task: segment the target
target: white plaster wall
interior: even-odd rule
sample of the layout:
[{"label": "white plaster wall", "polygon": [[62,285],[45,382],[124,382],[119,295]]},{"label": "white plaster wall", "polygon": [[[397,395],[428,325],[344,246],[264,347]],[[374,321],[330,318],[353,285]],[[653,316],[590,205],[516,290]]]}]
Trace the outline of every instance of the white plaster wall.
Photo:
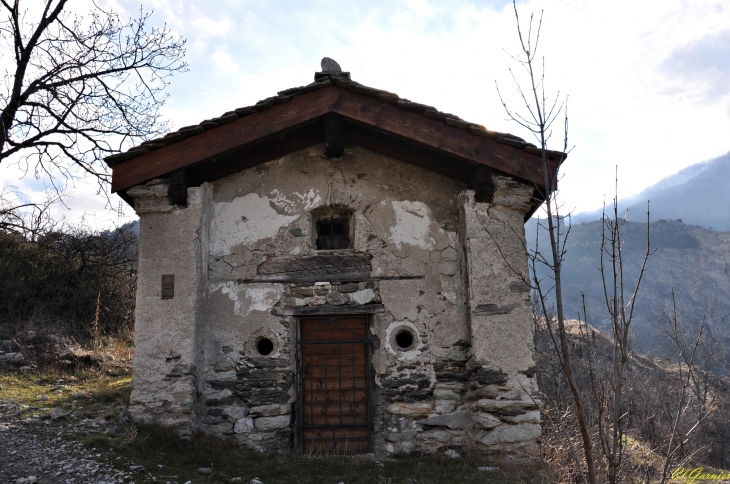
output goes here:
[{"label": "white plaster wall", "polygon": [[[204,276],[200,232],[202,208],[201,188],[191,188],[188,192],[188,207],[183,209],[166,204],[163,192],[137,188],[134,194],[144,207],[143,199],[157,198],[159,211],[148,211],[140,214],[140,243],[135,332],[135,358],[130,409],[136,421],[148,423],[154,422],[178,428],[182,435],[189,435],[195,425],[193,409],[196,367],[197,319],[204,294],[202,280]],[[174,299],[161,299],[161,277],[165,274],[173,274],[175,278]]]},{"label": "white plaster wall", "polygon": [[255,247],[261,240],[270,240],[277,236],[279,229],[290,224],[297,216],[278,212],[272,205],[276,199],[263,197],[256,193],[250,193],[244,196],[237,197],[230,201],[214,203],[214,211],[212,224],[210,231],[212,236],[211,253],[218,256],[230,254],[233,247],[238,246]]},{"label": "white plaster wall", "polygon": [[[511,376],[526,371],[534,365],[533,323],[529,287],[521,281],[528,277],[527,256],[524,244],[524,214],[529,208],[532,188],[498,176],[495,197],[491,204],[475,202],[472,191],[465,192],[461,198],[464,223],[464,242],[468,265],[469,304],[472,338],[472,353],[478,362],[499,369]],[[479,315],[480,305],[485,311],[496,313],[489,315]]]},{"label": "white plaster wall", "polygon": [[[213,217],[210,230],[211,248],[210,273],[211,315],[210,327],[232,336],[227,328],[236,327],[239,347],[256,328],[250,321],[274,325],[277,319],[270,314],[282,292],[279,284],[241,284],[237,281],[255,278],[257,266],[269,257],[314,254],[311,211],[329,206],[348,208],[354,212],[354,251],[372,253],[373,276],[414,276],[423,278],[400,282],[400,286],[408,286],[414,298],[403,301],[415,312],[418,305],[425,307],[421,316],[405,315],[413,322],[419,320],[424,332],[432,333],[430,327],[445,326],[449,329],[435,331],[443,346],[449,346],[467,335],[465,298],[460,283],[461,278],[457,196],[464,184],[359,147],[348,148],[341,159],[327,159],[319,145],[289,155],[213,183]],[[388,314],[382,318],[392,320],[394,316]],[[440,254],[449,248],[444,258]]]}]

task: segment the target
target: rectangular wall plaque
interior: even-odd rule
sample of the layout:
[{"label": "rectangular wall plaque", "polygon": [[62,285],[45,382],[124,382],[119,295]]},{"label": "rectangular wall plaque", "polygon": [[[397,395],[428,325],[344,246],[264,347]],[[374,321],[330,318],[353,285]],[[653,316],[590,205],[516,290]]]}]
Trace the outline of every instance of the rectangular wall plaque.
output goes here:
[{"label": "rectangular wall plaque", "polygon": [[170,299],[174,298],[174,275],[162,275],[161,290],[161,299]]}]

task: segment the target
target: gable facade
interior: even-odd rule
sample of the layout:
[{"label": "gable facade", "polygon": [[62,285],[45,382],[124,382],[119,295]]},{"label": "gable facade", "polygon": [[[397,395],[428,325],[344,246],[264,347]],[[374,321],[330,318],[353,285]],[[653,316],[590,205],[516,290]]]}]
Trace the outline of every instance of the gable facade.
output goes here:
[{"label": "gable facade", "polygon": [[[154,178],[135,184],[132,166],[117,185],[140,216],[140,251],[133,388],[130,408],[136,421],[175,427],[182,436],[201,431],[233,439],[242,446],[261,451],[293,449],[317,452],[433,453],[469,447],[524,461],[539,459],[540,417],[535,401],[532,323],[523,223],[536,206],[536,183],[509,172],[481,169],[416,144],[413,151],[426,150],[420,163],[403,154],[404,139],[394,138],[391,148],[355,138],[380,136],[385,143],[392,134],[362,131],[352,120],[344,122],[345,137],[324,133],[325,140],[303,146],[288,145],[287,153],[251,163],[241,151],[228,156],[229,167],[208,179],[200,174],[221,168],[192,161],[186,174],[147,171]],[[454,171],[471,169],[471,176],[454,175]],[[158,165],[169,163],[159,154]]]}]

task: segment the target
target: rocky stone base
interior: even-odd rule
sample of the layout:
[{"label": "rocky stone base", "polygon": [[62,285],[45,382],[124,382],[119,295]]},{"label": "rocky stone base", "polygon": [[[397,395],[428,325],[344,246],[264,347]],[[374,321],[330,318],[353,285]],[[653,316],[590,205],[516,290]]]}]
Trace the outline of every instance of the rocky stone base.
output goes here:
[{"label": "rocky stone base", "polygon": [[472,448],[503,457],[511,462],[520,463],[536,462],[540,460],[540,412],[530,393],[536,393],[536,383],[533,375],[509,376],[496,369],[481,366],[471,357],[468,343],[460,340],[446,356],[433,363],[436,383],[430,383],[426,378],[429,372],[425,367],[422,372],[411,372],[412,380],[402,379],[403,373],[397,378],[382,381],[379,407],[383,416],[376,420],[375,450],[394,454],[425,453],[441,453],[448,449]]},{"label": "rocky stone base", "polygon": [[[540,414],[537,403],[530,395],[537,391],[533,374],[508,375],[496,369],[480,365],[471,355],[468,342],[460,341],[443,357],[431,364],[423,361],[410,363],[402,372],[396,368],[381,377],[373,395],[375,407],[373,450],[390,454],[441,453],[449,449],[473,448],[517,463],[534,462],[540,459]],[[291,368],[282,363],[290,358],[248,358],[241,355],[235,363],[230,359],[220,361],[209,368],[202,392],[198,393],[196,429],[223,437],[233,438],[242,446],[259,451],[287,450],[293,447],[294,374]],[[161,400],[143,401],[133,393],[131,412],[137,422],[159,424],[179,429],[180,435],[189,436],[192,431],[192,406],[186,401]],[[167,384],[183,390],[192,385],[192,375],[170,376]]]},{"label": "rocky stone base", "polygon": [[290,368],[283,366],[280,360],[267,358],[242,358],[235,364],[225,368],[221,366],[204,382],[205,391],[201,408],[200,430],[205,432],[227,437],[234,437],[242,446],[259,451],[286,449],[291,447],[291,419],[292,409],[290,393],[293,383],[293,373]]}]

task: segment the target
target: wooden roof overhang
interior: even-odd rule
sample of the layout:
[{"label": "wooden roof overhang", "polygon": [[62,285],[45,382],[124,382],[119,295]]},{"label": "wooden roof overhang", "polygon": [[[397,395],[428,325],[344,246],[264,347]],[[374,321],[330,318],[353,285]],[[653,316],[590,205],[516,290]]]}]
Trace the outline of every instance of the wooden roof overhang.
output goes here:
[{"label": "wooden roof overhang", "polygon": [[[489,170],[512,176],[535,187],[533,205],[526,219],[537,209],[545,198],[543,161],[538,149],[533,153],[473,133],[468,130],[335,85],[330,85],[295,96],[289,100],[119,163],[112,165],[112,190],[132,205],[125,190],[156,178],[170,177],[171,196],[177,194],[178,202],[184,203],[186,188],[221,178],[321,142],[326,142],[328,155],[335,156],[345,143],[352,143],[464,182],[473,186]],[[560,159],[548,159],[548,169],[554,173],[558,168]]]}]

